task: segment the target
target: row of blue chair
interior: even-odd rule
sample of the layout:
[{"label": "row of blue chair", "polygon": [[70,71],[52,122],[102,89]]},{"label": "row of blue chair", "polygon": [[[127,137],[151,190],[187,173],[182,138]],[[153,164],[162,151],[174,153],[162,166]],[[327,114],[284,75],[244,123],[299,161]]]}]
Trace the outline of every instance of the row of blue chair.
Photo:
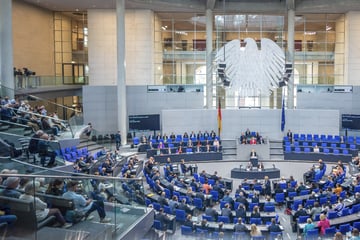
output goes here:
[{"label": "row of blue chair", "polygon": [[[322,135],[316,134],[302,134],[297,133],[293,134],[293,141],[313,141],[332,142],[340,142],[342,141],[348,143],[355,143],[360,144],[360,136],[344,136],[328,134],[329,135],[321,134]],[[286,136],[284,136],[284,140],[288,140],[290,139]]]},{"label": "row of blue chair", "polygon": [[284,144],[286,146],[290,146],[299,147],[303,146],[304,147],[313,147],[317,146],[321,148],[327,148],[329,147],[334,148],[347,149],[356,150],[357,148],[356,144],[337,143],[319,142],[313,141],[315,142],[301,141],[297,141],[292,143],[289,141],[285,141]]},{"label": "row of blue chair", "polygon": [[[319,148],[319,152],[325,154],[331,154],[340,155],[338,154],[346,155],[350,154],[348,149],[327,148]],[[311,153],[313,152],[313,148],[309,147],[297,147],[285,146],[284,151],[286,153],[293,153],[291,152],[300,153]]]}]

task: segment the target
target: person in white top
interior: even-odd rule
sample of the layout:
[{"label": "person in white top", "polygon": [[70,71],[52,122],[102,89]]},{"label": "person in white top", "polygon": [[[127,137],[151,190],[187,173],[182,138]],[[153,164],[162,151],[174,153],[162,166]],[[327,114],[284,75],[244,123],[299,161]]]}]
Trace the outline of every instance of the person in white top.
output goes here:
[{"label": "person in white top", "polygon": [[22,194],[19,198],[19,199],[24,200],[29,200],[35,203],[36,217],[38,222],[39,222],[51,216],[55,216],[56,219],[59,225],[64,228],[67,228],[73,225],[71,224],[66,222],[59,209],[57,208],[48,208],[46,203],[37,197],[34,197],[35,194],[40,185],[40,183],[36,181],[35,182],[29,181],[25,186],[24,194]]}]

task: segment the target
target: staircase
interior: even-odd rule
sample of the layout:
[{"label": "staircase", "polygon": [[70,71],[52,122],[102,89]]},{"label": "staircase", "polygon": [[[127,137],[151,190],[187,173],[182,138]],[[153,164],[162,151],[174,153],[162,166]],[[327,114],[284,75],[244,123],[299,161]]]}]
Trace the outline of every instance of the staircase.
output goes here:
[{"label": "staircase", "polygon": [[284,160],[283,144],[282,140],[269,140],[270,148],[270,160],[278,161],[279,160]]},{"label": "staircase", "polygon": [[226,160],[232,160],[236,159],[236,140],[234,139],[222,139],[221,142],[223,154],[223,159]]}]

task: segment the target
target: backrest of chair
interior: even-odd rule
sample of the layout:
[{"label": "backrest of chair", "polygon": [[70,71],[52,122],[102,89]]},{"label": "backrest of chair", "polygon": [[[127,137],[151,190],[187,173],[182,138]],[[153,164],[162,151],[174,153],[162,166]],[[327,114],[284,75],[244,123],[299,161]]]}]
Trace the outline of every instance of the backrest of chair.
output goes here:
[{"label": "backrest of chair", "polygon": [[298,223],[305,223],[309,217],[310,216],[299,216],[298,221]]},{"label": "backrest of chair", "polygon": [[338,215],[336,211],[329,211],[327,214],[328,219],[333,219],[338,217]]},{"label": "backrest of chair", "polygon": [[191,235],[192,233],[192,228],[188,226],[182,225],[181,226],[181,234],[184,235]]},{"label": "backrest of chair", "polygon": [[267,212],[275,212],[275,206],[273,205],[267,205],[265,206],[264,207],[264,211]]},{"label": "backrest of chair", "polygon": [[154,220],[153,227],[157,230],[163,230],[162,224],[161,221],[157,220]]},{"label": "backrest of chair", "polygon": [[262,224],[262,222],[261,218],[250,218],[250,224],[254,224],[258,225]]},{"label": "backrest of chair", "polygon": [[218,216],[218,222],[229,223],[230,223],[230,220],[228,216]]},{"label": "backrest of chair", "polygon": [[346,233],[351,231],[351,227],[349,223],[345,224],[341,224],[339,227],[339,232],[340,232],[345,235],[346,235]]},{"label": "backrest of chair", "polygon": [[327,236],[331,236],[332,238],[334,233],[335,234],[337,230],[335,226],[331,227],[325,229],[325,235]]}]

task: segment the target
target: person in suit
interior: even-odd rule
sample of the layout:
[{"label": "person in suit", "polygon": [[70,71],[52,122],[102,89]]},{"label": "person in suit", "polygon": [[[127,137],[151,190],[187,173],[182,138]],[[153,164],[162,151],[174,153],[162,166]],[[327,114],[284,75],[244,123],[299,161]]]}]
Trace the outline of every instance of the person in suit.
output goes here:
[{"label": "person in suit", "polygon": [[181,202],[178,207],[178,209],[184,210],[185,212],[189,214],[191,213],[191,209],[190,208],[186,202],[186,200],[184,197],[181,201]]},{"label": "person in suit", "polygon": [[235,211],[236,217],[239,218],[246,219],[246,208],[244,204],[239,204],[238,208]]},{"label": "person in suit", "polygon": [[279,224],[277,224],[275,218],[272,218],[271,221],[271,223],[268,227],[268,229],[270,233],[273,232],[281,232],[282,230]]},{"label": "person in suit", "polygon": [[163,227],[163,230],[166,230],[170,221],[169,217],[164,213],[164,209],[162,208],[160,208],[159,212],[155,214],[155,220],[161,221],[160,222]]},{"label": "person in suit", "polygon": [[234,231],[237,232],[247,232],[247,227],[246,227],[244,223],[243,225],[242,219],[243,218],[239,217],[237,222],[234,228]]},{"label": "person in suit", "polygon": [[293,139],[293,135],[290,129],[289,129],[287,133],[287,136],[290,142],[292,143]]},{"label": "person in suit", "polygon": [[205,211],[205,215],[210,216],[211,216],[213,221],[217,221],[218,215],[218,213],[213,207],[209,206],[207,207],[206,207]]},{"label": "person in suit", "polygon": [[192,216],[191,214],[187,214],[185,221],[183,224],[185,226],[191,227],[194,232],[195,229],[195,225],[193,221],[192,220]]},{"label": "person in suit", "polygon": [[162,192],[157,201],[161,206],[168,205],[168,200],[167,200],[165,192]]},{"label": "person in suit", "polygon": [[225,207],[221,210],[221,216],[227,216],[229,219],[231,223],[232,221],[232,216],[233,218],[232,212],[230,206],[230,205],[228,202],[226,205],[225,203]]}]

